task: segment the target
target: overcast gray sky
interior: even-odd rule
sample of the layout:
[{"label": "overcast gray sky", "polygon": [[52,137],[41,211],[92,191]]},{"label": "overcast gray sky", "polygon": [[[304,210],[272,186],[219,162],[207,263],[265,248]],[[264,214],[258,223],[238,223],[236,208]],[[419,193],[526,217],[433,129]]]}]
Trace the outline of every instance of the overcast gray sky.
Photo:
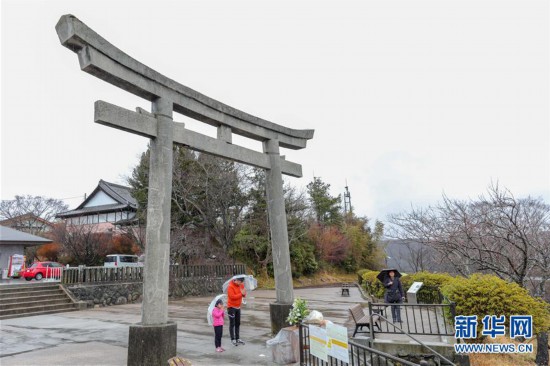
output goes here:
[{"label": "overcast gray sky", "polygon": [[[284,152],[288,159],[303,165],[304,178],[288,178],[294,186],[305,187],[315,174],[331,185],[333,195],[342,193],[347,179],[356,213],[385,221],[387,215],[440,201],[442,192],[453,198],[473,198],[484,192],[493,180],[508,188],[518,197],[530,195],[550,201],[549,4],[546,0],[372,1],[62,1],[1,0],[1,199],[10,199],[18,193],[63,198],[73,207],[102,180],[123,184],[146,147],[147,139],[92,123],[94,101],[103,100],[133,110],[137,105],[150,110],[149,103],[81,71],[75,54],[60,45],[54,26],[62,14],[73,14],[121,50],[163,74],[210,97],[264,119],[296,129],[315,128],[315,135],[305,150]],[[196,130],[215,136],[215,130],[178,115],[175,119]],[[259,149],[261,144],[235,139],[250,147]]]}]

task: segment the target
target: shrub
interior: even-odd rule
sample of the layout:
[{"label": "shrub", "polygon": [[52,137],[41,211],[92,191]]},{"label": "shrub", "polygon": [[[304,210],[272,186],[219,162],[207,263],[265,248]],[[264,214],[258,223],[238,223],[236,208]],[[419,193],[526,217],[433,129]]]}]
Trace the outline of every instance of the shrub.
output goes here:
[{"label": "shrub", "polygon": [[423,286],[434,287],[441,287],[454,278],[446,273],[432,273],[425,271],[421,271],[423,272],[418,272],[411,275],[406,275],[401,278],[401,281],[404,287],[405,288],[409,288],[413,282],[423,282]]},{"label": "shrub", "polygon": [[363,274],[369,271],[368,269],[361,269],[356,272],[358,276],[358,281],[359,285],[361,285],[363,281]]},{"label": "shrub", "polygon": [[454,278],[450,275],[445,273],[431,273],[426,271],[422,271],[411,275],[404,275],[401,279],[404,291],[406,292],[413,282],[422,282],[423,285],[417,294],[418,298],[429,299],[433,299],[432,302],[439,302],[440,298],[440,288]]},{"label": "shrub", "polygon": [[456,315],[478,315],[478,338],[481,338],[482,319],[486,315],[506,315],[506,325],[509,330],[509,316],[514,315],[533,315],[533,332],[538,333],[550,330],[550,312],[549,305],[541,300],[531,297],[527,290],[514,283],[507,282],[492,275],[475,274],[468,278],[455,277],[442,287],[442,292],[451,301],[456,302]]}]

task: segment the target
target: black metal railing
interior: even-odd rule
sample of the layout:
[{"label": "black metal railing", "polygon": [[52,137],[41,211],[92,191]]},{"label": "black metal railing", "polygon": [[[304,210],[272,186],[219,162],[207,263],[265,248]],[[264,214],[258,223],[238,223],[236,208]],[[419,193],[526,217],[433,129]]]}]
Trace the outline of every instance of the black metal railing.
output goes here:
[{"label": "black metal railing", "polygon": [[[378,327],[371,327],[371,336],[374,340],[376,333],[403,333],[396,325],[400,328],[406,330],[407,333],[413,335],[431,335],[454,336],[454,329],[455,303],[443,304],[414,304],[402,303],[398,304],[378,303],[369,303],[369,316],[371,316],[371,324],[376,321]],[[395,322],[394,315],[400,315],[401,322]],[[392,321],[385,321],[376,316],[379,314]]]},{"label": "black metal railing", "polygon": [[444,297],[440,291],[439,287],[435,286],[424,286],[420,288],[417,294],[417,303],[422,304],[439,304],[443,303]]},{"label": "black metal railing", "polygon": [[358,343],[352,340],[348,342],[349,358],[349,362],[347,362],[328,356],[327,361],[322,360],[318,358],[310,353],[309,328],[308,324],[300,324],[299,329],[300,365],[301,366],[365,366],[363,365],[390,366],[398,365],[407,366],[418,366],[420,365],[406,360]]}]

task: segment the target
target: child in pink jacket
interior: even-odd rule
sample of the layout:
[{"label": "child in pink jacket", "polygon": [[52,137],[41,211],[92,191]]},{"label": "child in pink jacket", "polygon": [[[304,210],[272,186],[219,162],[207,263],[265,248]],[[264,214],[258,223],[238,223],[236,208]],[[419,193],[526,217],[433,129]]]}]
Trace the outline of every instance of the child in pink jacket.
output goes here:
[{"label": "child in pink jacket", "polygon": [[220,298],[216,303],[212,313],[214,330],[215,334],[215,342],[216,352],[222,352],[226,350],[221,347],[221,342],[223,330],[224,320],[224,311],[223,302]]}]

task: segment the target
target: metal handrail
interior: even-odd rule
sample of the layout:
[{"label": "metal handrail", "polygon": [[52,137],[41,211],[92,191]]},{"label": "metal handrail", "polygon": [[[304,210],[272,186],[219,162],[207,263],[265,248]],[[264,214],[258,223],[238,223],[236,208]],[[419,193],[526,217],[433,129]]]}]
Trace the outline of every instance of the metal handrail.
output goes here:
[{"label": "metal handrail", "polygon": [[369,351],[369,352],[393,361],[398,362],[402,365],[407,366],[415,366],[420,365],[413,362],[394,356],[390,354],[358,343],[353,341],[354,340],[349,340],[348,343],[354,347],[355,347]]},{"label": "metal handrail", "polygon": [[[329,356],[329,361],[327,362],[317,359],[316,366],[334,366],[338,365],[342,366],[347,365],[365,365],[370,364],[365,360],[368,358],[367,354],[369,355],[372,361],[373,356],[378,358],[379,361],[381,357],[386,360],[386,366],[388,359],[400,365],[407,366],[419,366],[421,365],[365,345],[349,339],[348,344],[350,345],[349,350],[349,354],[350,358],[349,362],[337,360]],[[312,356],[309,351],[309,343],[306,348],[306,343],[304,340],[308,338],[309,332],[309,324],[299,323],[298,327],[299,335],[299,350],[300,358],[299,362],[300,366],[306,366],[314,364],[311,360]],[[360,359],[362,355],[363,360]],[[354,361],[360,361],[357,363]]]},{"label": "metal handrail", "polygon": [[[382,315],[381,314],[377,314],[379,318],[380,318],[386,321],[391,324],[401,332],[401,333],[406,335],[435,354],[453,366],[456,366],[453,362],[449,360],[441,354],[430,347],[423,342],[413,336],[399,327]],[[372,313],[371,316],[372,318]]]},{"label": "metal handrail", "polygon": [[[435,310],[441,308],[444,312],[447,307],[453,319],[455,315],[455,303],[445,304],[423,304],[397,303],[393,304],[387,303],[375,303],[369,302],[369,315],[374,313],[377,314],[380,309],[390,306],[395,306],[407,308],[412,308],[414,331],[410,327],[408,331],[412,334],[423,335],[443,335],[450,336],[455,334],[449,319],[444,313],[442,318],[443,322],[442,324],[438,324],[438,318],[436,313],[435,324],[430,319],[428,322],[429,332],[425,328],[424,324],[417,325],[417,316],[420,315],[420,321],[422,318],[423,309],[427,311],[432,309]],[[376,331],[370,332],[374,340],[374,333],[396,333],[391,331],[390,330],[388,324],[385,330]],[[438,327],[435,333],[432,329],[432,326]],[[407,324],[408,322],[409,316],[407,315]],[[416,329],[418,325],[421,329]],[[443,330],[439,329],[443,326]],[[415,311],[418,310],[419,314]],[[378,311],[374,309],[379,309]]]}]

